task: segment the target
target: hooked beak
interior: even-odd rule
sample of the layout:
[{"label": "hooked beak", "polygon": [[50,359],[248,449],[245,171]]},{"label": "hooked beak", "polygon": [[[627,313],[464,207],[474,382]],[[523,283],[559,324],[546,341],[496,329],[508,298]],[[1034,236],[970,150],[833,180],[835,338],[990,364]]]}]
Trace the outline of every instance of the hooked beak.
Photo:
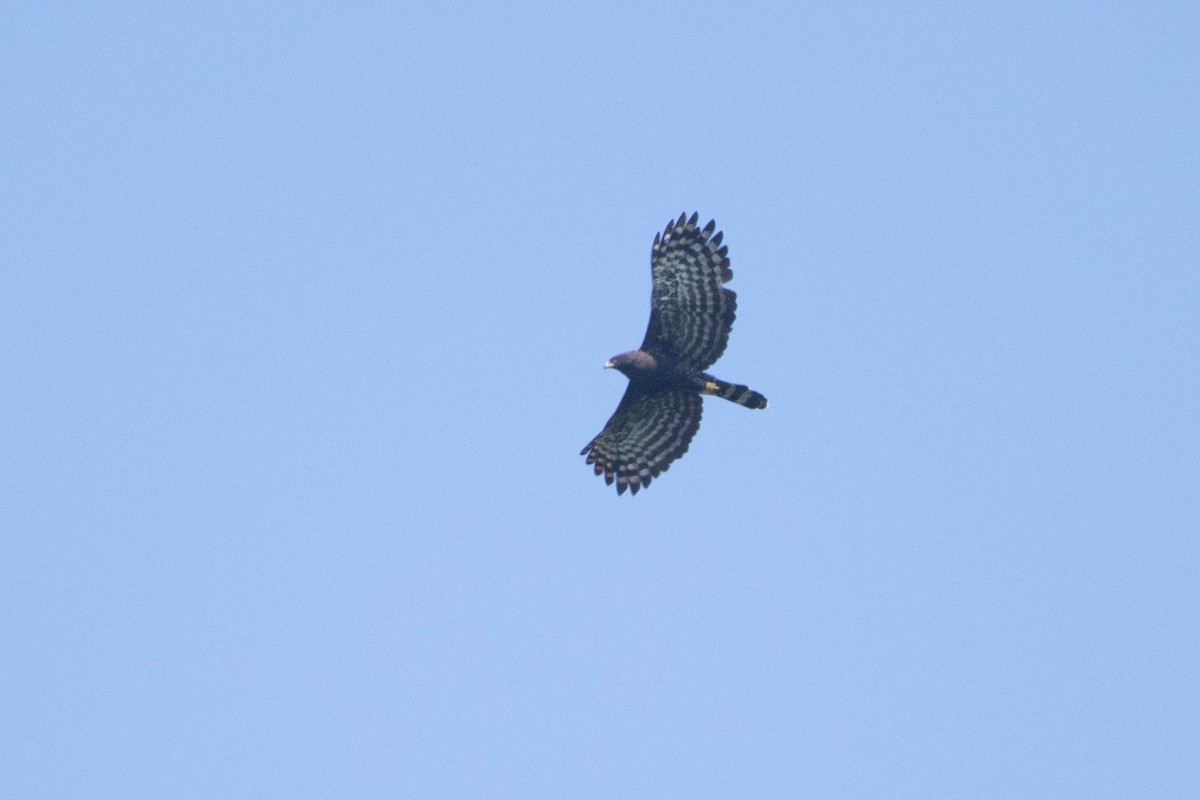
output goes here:
[{"label": "hooked beak", "polygon": [[604,368],[610,368],[614,367],[614,363],[611,359],[607,361],[606,361],[604,365]]}]

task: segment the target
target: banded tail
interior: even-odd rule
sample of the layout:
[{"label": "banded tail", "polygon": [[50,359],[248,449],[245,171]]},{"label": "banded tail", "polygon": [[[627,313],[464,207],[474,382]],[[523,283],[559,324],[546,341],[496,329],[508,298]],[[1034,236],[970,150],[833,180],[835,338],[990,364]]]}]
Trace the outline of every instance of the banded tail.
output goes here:
[{"label": "banded tail", "polygon": [[762,409],[767,407],[767,400],[764,395],[744,385],[732,384],[716,379],[707,379],[701,394],[715,395],[752,409]]}]

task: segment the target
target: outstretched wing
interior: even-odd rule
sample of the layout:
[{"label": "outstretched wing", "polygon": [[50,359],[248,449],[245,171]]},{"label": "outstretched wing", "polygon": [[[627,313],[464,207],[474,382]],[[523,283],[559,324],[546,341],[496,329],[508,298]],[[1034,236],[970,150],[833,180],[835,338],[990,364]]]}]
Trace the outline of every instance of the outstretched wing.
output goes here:
[{"label": "outstretched wing", "polygon": [[695,392],[677,390],[646,392],[631,383],[616,410],[603,429],[581,452],[598,475],[603,474],[607,484],[617,483],[617,493],[622,494],[628,487],[634,495],[640,487],[649,485],[652,479],[668,469],[670,464],[685,453],[700,424],[702,409],[702,397]]},{"label": "outstretched wing", "polygon": [[702,229],[697,227],[698,215],[694,213],[689,220],[684,214],[677,221],[669,222],[663,232],[656,235],[652,250],[653,293],[650,322],[641,349],[666,354],[703,371],[717,360],[726,348],[736,311],[736,294],[722,285],[733,277],[726,247],[721,245],[722,231],[713,235],[716,221],[711,221]]}]

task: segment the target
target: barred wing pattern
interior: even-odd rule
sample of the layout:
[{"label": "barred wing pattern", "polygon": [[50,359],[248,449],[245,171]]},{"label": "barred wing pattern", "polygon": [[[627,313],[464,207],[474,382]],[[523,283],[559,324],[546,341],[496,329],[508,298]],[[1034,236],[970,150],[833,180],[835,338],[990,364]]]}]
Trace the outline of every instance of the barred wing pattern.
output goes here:
[{"label": "barred wing pattern", "polygon": [[616,480],[618,495],[627,488],[635,495],[642,486],[649,486],[652,479],[668,469],[670,464],[685,453],[700,424],[702,412],[702,397],[694,391],[677,390],[646,392],[631,383],[616,410],[603,429],[581,452],[598,475],[603,474],[608,486]]},{"label": "barred wing pattern", "polygon": [[732,278],[727,247],[721,245],[723,232],[714,233],[716,221],[711,221],[702,229],[697,227],[698,214],[693,214],[690,219],[682,214],[677,221],[669,222],[663,232],[656,235],[652,250],[652,313],[642,349],[671,356],[700,370],[706,369],[722,355],[726,348],[736,311],[736,294],[722,285]]}]

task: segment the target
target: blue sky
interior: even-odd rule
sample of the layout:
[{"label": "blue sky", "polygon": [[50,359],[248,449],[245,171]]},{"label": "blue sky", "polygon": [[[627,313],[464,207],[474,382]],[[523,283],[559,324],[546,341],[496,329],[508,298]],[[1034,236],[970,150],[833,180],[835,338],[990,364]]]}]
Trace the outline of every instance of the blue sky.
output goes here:
[{"label": "blue sky", "polygon": [[[1200,234],[1200,12],[1186,3],[962,4],[308,4],[9,4],[0,33],[0,403],[6,442],[0,453],[0,793],[6,797],[913,797],[1184,797],[1200,792]],[[650,241],[668,219],[696,209],[726,232],[740,314],[718,375],[767,394],[765,413],[711,400],[690,453],[637,498],[617,497],[576,455],[614,410],[625,383],[603,360],[640,343],[648,314]]]}]

